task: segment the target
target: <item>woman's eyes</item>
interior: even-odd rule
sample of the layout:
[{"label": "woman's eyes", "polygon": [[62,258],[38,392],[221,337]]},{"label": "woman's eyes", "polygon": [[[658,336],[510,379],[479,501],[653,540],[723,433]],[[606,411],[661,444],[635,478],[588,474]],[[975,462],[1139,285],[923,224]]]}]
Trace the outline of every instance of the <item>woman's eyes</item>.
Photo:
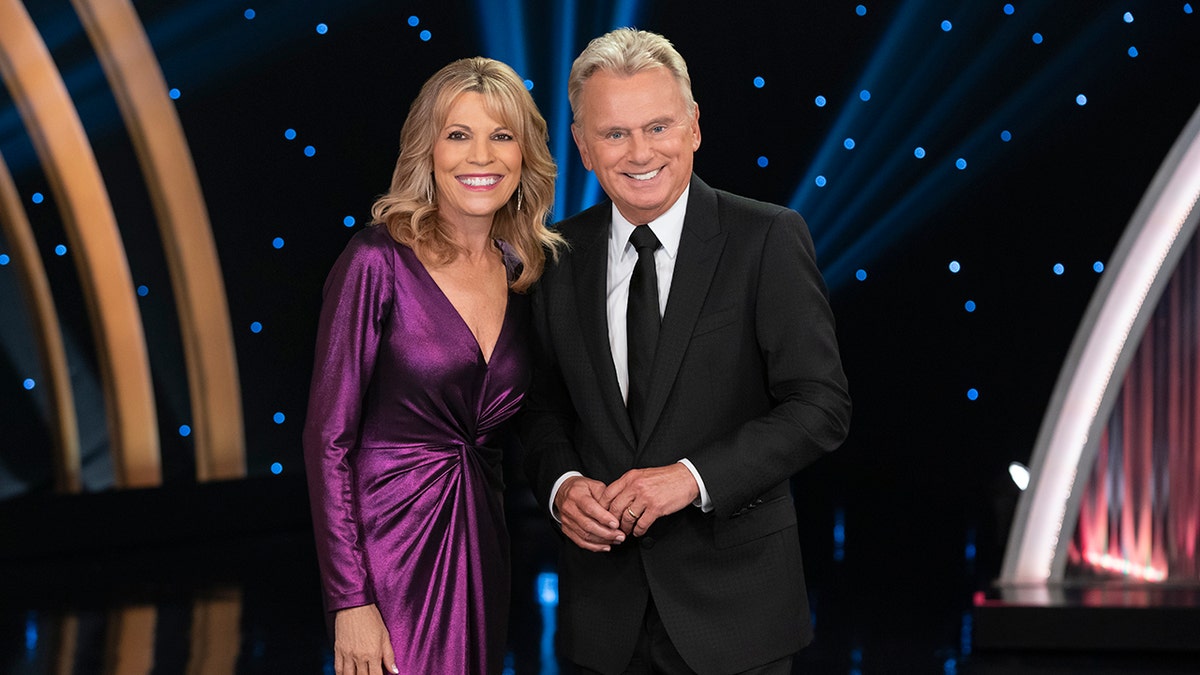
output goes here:
[{"label": "woman's eyes", "polygon": [[[466,132],[459,130],[455,130],[448,133],[447,138],[449,140],[469,140],[469,136]],[[494,141],[512,141],[516,139],[512,134],[505,132],[494,133],[490,138]]]}]

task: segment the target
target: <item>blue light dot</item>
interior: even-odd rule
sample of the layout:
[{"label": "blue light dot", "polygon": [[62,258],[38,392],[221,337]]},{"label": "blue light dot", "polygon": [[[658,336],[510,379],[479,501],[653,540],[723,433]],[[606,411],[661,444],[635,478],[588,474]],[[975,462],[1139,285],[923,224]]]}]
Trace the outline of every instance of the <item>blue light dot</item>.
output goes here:
[{"label": "blue light dot", "polygon": [[343,218],[343,225],[348,228],[352,227],[356,224],[356,220],[352,215],[348,215]]},{"label": "blue light dot", "polygon": [[294,128],[289,128],[285,130],[284,135],[287,140],[293,140],[297,137],[297,133]]},{"label": "blue light dot", "polygon": [[960,170],[964,170],[967,166],[967,161],[963,158],[958,158],[955,163],[955,166]]},{"label": "blue light dot", "polygon": [[1004,5],[1003,11],[1007,15],[1013,15],[1015,11],[1015,7],[1010,2]]},{"label": "blue light dot", "polygon": [[867,13],[867,8],[861,4],[856,6],[856,14],[859,16],[865,16]]},{"label": "blue light dot", "polygon": [[9,255],[5,254],[0,254],[0,266],[5,266],[9,264],[10,260]]},{"label": "blue light dot", "polygon": [[44,195],[40,192],[34,192],[31,197],[31,201],[35,204],[42,204],[45,199]]},{"label": "blue light dot", "polygon": [[1007,130],[1003,130],[1000,135],[1001,140],[1005,142],[1011,141],[1012,137],[1011,132]]},{"label": "blue light dot", "polygon": [[976,303],[972,300],[968,300],[964,305],[964,309],[969,313],[971,313],[975,311],[977,307]]},{"label": "blue light dot", "polygon": [[250,324],[250,328],[251,332],[256,334],[261,332],[263,330],[263,326],[259,321],[255,321]]},{"label": "blue light dot", "polygon": [[1135,58],[1140,54],[1135,46],[1130,46],[1127,52],[1131,58]]},{"label": "blue light dot", "polygon": [[844,140],[843,144],[845,148],[849,150],[855,148],[855,141],[849,137]]},{"label": "blue light dot", "polygon": [[1087,103],[1087,99],[1086,95],[1082,94],[1078,94],[1075,99],[1075,102],[1080,106],[1085,106]]},{"label": "blue light dot", "polygon": [[1105,267],[1104,263],[1101,261],[1096,261],[1093,265],[1093,270],[1097,273],[1101,273],[1104,271]]},{"label": "blue light dot", "polygon": [[429,30],[422,30],[419,35],[421,40],[427,42],[431,40],[432,35]]},{"label": "blue light dot", "polygon": [[191,433],[191,429],[189,425],[183,424],[178,428],[178,432],[181,437],[188,437]]},{"label": "blue light dot", "polygon": [[408,18],[407,22],[410,27],[415,27],[420,24],[420,20],[418,16],[413,15]]},{"label": "blue light dot", "polygon": [[1125,23],[1134,23],[1134,17],[1132,13],[1127,11],[1123,14],[1123,19]]},{"label": "blue light dot", "polygon": [[23,386],[25,390],[31,390],[35,388],[36,384],[35,380],[31,378],[26,378],[23,382]]},{"label": "blue light dot", "polygon": [[321,35],[325,35],[329,31],[327,24],[323,23],[318,23],[316,26],[316,32]]},{"label": "blue light dot", "polygon": [[952,273],[957,273],[961,271],[961,264],[957,261],[950,261],[948,268]]},{"label": "blue light dot", "polygon": [[277,424],[282,424],[286,419],[285,413],[280,412],[276,412],[273,416],[273,421]]},{"label": "blue light dot", "polygon": [[1185,14],[1191,14],[1193,13],[1193,9],[1190,3],[1185,3],[1183,7]]},{"label": "blue light dot", "polygon": [[313,157],[316,153],[315,147],[311,145],[305,146],[304,152],[305,156],[309,157]]},{"label": "blue light dot", "polygon": [[868,275],[865,269],[858,269],[855,274],[856,279],[860,281],[865,281]]},{"label": "blue light dot", "polygon": [[56,255],[61,257],[66,255],[67,251],[67,246],[60,244],[55,247],[54,251]]},{"label": "blue light dot", "polygon": [[765,79],[760,76],[756,76],[753,81],[754,88],[762,89],[765,85]]},{"label": "blue light dot", "polygon": [[270,467],[271,473],[274,475],[280,475],[283,470],[282,464],[278,462],[273,462]]},{"label": "blue light dot", "polygon": [[281,249],[284,247],[285,243],[284,239],[281,237],[275,237],[272,241],[273,248],[277,249]]},{"label": "blue light dot", "polygon": [[948,20],[943,20],[941,23],[941,29],[945,32],[951,31],[952,27],[952,23]]},{"label": "blue light dot", "polygon": [[815,184],[819,187],[824,187],[827,183],[826,177],[822,175],[818,175],[815,179]]},{"label": "blue light dot", "polygon": [[251,20],[255,18],[256,14],[255,10],[247,8],[244,12],[244,16],[247,20]]},{"label": "blue light dot", "polygon": [[913,153],[916,158],[921,159],[926,156],[926,151],[923,147],[919,146],[914,149]]},{"label": "blue light dot", "polygon": [[1060,263],[1056,263],[1053,267],[1053,271],[1055,275],[1060,275],[1064,274],[1065,270],[1064,265]]},{"label": "blue light dot", "polygon": [[869,101],[871,97],[870,91],[866,89],[860,90],[859,96],[860,100],[864,102]]},{"label": "blue light dot", "polygon": [[967,392],[967,396],[969,400],[974,401],[979,398],[979,391],[974,388],[970,388]]},{"label": "blue light dot", "polygon": [[826,98],[822,95],[818,95],[814,101],[817,107],[824,107],[827,102]]},{"label": "blue light dot", "polygon": [[524,85],[527,90],[532,91],[534,87],[534,83],[531,79],[526,79],[522,81]]},{"label": "blue light dot", "polygon": [[149,293],[149,287],[143,284],[137,287],[137,294],[141,297],[147,297]]},{"label": "blue light dot", "polygon": [[[965,556],[967,560],[975,560],[977,551],[976,546],[972,543],[968,543],[965,548]],[[950,670],[954,671],[955,659],[948,659],[946,663]]]},{"label": "blue light dot", "polygon": [[180,98],[181,94],[180,90],[177,88],[171,88],[168,93],[169,97],[173,100],[177,100]]},{"label": "blue light dot", "polygon": [[768,167],[769,162],[768,158],[765,156],[761,156],[757,158],[757,165],[762,168]]},{"label": "blue light dot", "polygon": [[1043,35],[1039,32],[1035,32],[1031,38],[1034,44],[1042,44],[1044,40]]}]

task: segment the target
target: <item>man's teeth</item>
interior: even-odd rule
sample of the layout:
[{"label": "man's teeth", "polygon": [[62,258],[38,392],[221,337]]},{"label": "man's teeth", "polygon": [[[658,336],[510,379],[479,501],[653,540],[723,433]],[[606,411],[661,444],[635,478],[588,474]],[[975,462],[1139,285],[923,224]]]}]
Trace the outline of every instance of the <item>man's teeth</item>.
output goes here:
[{"label": "man's teeth", "polygon": [[653,178],[658,174],[661,169],[657,169],[650,172],[645,173],[641,174],[635,174],[629,173],[627,175],[636,180],[642,181],[649,180]]},{"label": "man's teeth", "polygon": [[500,181],[500,177],[496,176],[491,176],[487,177],[463,177],[459,178],[459,181],[468,186],[488,186],[496,184]]}]

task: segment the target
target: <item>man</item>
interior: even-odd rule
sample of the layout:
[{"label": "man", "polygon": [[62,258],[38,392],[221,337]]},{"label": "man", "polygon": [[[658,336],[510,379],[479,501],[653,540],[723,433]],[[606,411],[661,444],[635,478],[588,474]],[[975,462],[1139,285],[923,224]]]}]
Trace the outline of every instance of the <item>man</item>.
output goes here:
[{"label": "man", "polygon": [[523,426],[530,482],[566,535],[560,560],[559,651],[587,673],[790,673],[792,656],[812,639],[789,477],[843,442],[851,408],[836,343],[834,324],[806,225],[796,212],[712,189],[691,173],[701,134],[685,63],[665,37],[622,28],[592,41],[574,63],[569,82],[573,135],[585,167],[593,171],[610,199],[559,224],[572,248],[545,275],[533,296],[538,355]]}]

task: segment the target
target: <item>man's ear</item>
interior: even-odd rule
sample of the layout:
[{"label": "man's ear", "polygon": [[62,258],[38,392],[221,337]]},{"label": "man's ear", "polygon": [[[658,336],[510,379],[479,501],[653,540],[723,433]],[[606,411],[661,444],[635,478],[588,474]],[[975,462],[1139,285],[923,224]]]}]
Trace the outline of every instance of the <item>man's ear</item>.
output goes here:
[{"label": "man's ear", "polygon": [[698,104],[694,104],[694,112],[691,126],[692,128],[693,139],[692,148],[693,152],[699,149],[701,142],[701,135],[699,123],[700,110]]},{"label": "man's ear", "polygon": [[593,170],[590,156],[586,145],[581,139],[582,131],[576,123],[572,123],[571,128],[572,136],[579,152],[581,161],[584,167],[589,171]]}]

